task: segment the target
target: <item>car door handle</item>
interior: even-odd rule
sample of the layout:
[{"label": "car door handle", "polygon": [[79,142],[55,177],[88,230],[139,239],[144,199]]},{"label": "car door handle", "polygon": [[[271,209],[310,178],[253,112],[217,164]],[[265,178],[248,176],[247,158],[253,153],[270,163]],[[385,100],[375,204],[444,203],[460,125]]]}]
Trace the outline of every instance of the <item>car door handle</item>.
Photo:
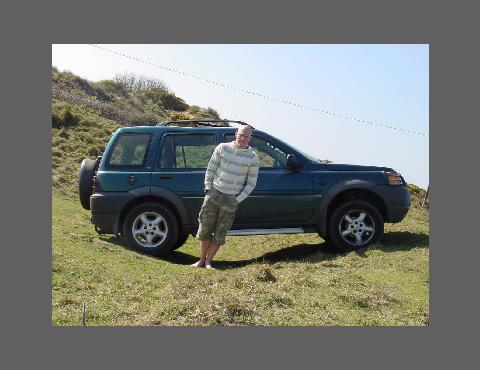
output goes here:
[{"label": "car door handle", "polygon": [[173,176],[169,175],[162,175],[161,174],[160,179],[172,179]]}]

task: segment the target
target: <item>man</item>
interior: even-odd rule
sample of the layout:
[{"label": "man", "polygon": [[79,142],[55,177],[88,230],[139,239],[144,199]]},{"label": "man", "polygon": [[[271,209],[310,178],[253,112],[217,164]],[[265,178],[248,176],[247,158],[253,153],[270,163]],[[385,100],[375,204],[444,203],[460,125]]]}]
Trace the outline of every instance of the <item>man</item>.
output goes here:
[{"label": "man", "polygon": [[243,124],[235,133],[235,141],[220,144],[216,147],[208,164],[205,179],[205,198],[199,214],[199,228],[196,236],[200,241],[200,260],[191,266],[212,268],[212,260],[220,246],[225,244],[225,235],[232,225],[238,205],[252,192],[256,185],[258,175],[259,161],[257,154],[248,146],[252,133],[252,127]]}]

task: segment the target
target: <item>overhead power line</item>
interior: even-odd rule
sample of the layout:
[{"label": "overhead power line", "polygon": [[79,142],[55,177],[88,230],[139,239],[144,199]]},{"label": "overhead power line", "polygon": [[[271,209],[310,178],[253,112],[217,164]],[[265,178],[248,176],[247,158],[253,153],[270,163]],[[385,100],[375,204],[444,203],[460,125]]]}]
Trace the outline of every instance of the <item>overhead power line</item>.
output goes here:
[{"label": "overhead power line", "polygon": [[301,104],[296,103],[282,99],[239,88],[226,84],[200,77],[189,73],[184,72],[165,66],[147,61],[97,45],[89,44],[91,46],[105,51],[114,54],[133,60],[159,68],[179,74],[212,84],[244,93],[260,97],[266,99],[297,107],[313,111],[322,113],[341,118],[351,120],[355,122],[404,132],[414,134],[425,136],[429,137],[428,133],[404,129],[386,124],[378,123],[340,114],[317,108]]}]

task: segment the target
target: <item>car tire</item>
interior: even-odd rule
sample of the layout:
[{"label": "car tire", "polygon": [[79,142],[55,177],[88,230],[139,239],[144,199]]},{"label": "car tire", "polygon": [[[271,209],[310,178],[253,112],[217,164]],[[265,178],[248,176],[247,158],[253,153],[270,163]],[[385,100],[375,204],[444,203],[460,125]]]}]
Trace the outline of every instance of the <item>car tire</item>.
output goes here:
[{"label": "car tire", "polygon": [[384,231],[384,221],[382,216],[376,207],[368,202],[360,200],[353,200],[343,203],[335,208],[328,221],[327,234],[328,242],[337,250],[343,252],[348,252],[367,247],[378,240],[382,238]]},{"label": "car tire", "polygon": [[180,231],[177,240],[172,250],[175,250],[179,248],[183,245],[184,245],[189,236],[189,234],[185,233],[182,231]]},{"label": "car tire", "polygon": [[93,177],[98,167],[98,163],[99,159],[94,160],[89,158],[85,158],[81,163],[80,167],[78,184],[79,196],[82,207],[87,210],[90,210],[90,197],[92,193]]},{"label": "car tire", "polygon": [[123,237],[129,246],[144,253],[160,256],[167,254],[174,249],[178,238],[179,229],[178,222],[171,210],[165,206],[158,203],[143,203],[136,206],[130,210],[125,219],[123,226]]}]

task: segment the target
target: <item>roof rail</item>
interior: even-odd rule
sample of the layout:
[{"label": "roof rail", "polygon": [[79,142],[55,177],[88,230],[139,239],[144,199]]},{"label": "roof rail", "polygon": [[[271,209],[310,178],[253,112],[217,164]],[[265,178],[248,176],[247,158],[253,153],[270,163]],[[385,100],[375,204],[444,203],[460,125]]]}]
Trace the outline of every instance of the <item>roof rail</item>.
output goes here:
[{"label": "roof rail", "polygon": [[248,125],[254,129],[254,127],[244,122],[240,121],[221,119],[193,119],[191,120],[180,120],[164,121],[157,124],[156,126],[166,126],[177,123],[192,123],[196,126],[194,127],[202,126],[223,127],[213,123],[236,123],[242,125]]}]

